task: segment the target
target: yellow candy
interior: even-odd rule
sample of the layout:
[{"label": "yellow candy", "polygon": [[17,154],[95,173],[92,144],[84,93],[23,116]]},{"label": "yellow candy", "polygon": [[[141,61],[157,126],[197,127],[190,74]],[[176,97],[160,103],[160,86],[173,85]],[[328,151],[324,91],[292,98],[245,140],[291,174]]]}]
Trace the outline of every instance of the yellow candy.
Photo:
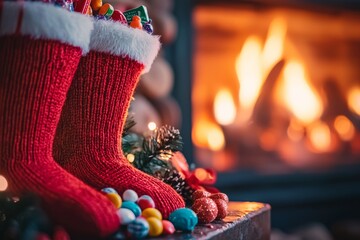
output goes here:
[{"label": "yellow candy", "polygon": [[154,208],[147,208],[142,212],[142,216],[147,219],[147,218],[152,217],[156,218],[160,220],[162,220],[162,216],[159,210],[158,210]]},{"label": "yellow candy", "polygon": [[149,236],[154,237],[158,236],[162,234],[163,228],[162,221],[154,217],[150,217],[145,220],[149,223]]},{"label": "yellow candy", "polygon": [[91,0],[91,4],[92,10],[97,11],[101,8],[102,4],[102,0]]},{"label": "yellow candy", "polygon": [[120,196],[116,193],[110,193],[106,194],[107,198],[114,204],[116,208],[120,208],[122,204],[122,200]]}]

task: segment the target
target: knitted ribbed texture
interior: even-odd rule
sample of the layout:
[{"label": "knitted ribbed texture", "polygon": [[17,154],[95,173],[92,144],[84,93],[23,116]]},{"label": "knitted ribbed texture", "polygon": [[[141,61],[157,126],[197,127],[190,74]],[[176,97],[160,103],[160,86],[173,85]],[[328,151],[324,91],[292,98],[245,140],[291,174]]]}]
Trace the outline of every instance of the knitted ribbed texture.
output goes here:
[{"label": "knitted ribbed texture", "polygon": [[81,57],[81,49],[53,40],[34,40],[27,36],[0,36],[0,173],[6,177],[9,183],[9,189],[16,194],[20,195],[29,192],[34,193],[40,197],[45,208],[55,221],[63,226],[72,233],[93,236],[105,236],[115,231],[119,225],[119,220],[114,206],[101,194],[67,172],[58,165],[52,157],[52,147],[56,128],[67,92]]},{"label": "knitted ribbed texture", "polygon": [[106,187],[114,187],[121,195],[125,189],[133,189],[140,195],[148,194],[154,199],[156,206],[166,218],[174,209],[185,206],[183,200],[171,187],[156,179],[134,168],[123,155],[121,149],[121,136],[129,104],[135,87],[144,66],[128,57],[115,56],[110,54],[91,51],[88,55],[82,58],[68,94],[61,116],[55,139],[54,150],[54,157],[64,168],[90,185],[98,189]]}]

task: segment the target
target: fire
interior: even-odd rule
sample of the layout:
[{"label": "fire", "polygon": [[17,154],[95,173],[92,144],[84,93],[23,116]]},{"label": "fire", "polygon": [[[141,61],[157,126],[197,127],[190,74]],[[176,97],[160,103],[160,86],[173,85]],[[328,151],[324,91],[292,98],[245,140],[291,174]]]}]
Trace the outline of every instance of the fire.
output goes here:
[{"label": "fire", "polygon": [[351,89],[348,96],[348,104],[351,110],[357,114],[360,115],[360,87],[356,87],[356,88]]},{"label": "fire", "polygon": [[285,103],[288,108],[295,116],[298,119],[302,122],[307,125],[312,122],[319,118],[323,110],[320,99],[311,88],[306,79],[305,75],[305,71],[303,65],[296,61],[291,61],[285,66],[284,73],[284,93]]},{"label": "fire", "polygon": [[328,125],[320,121],[317,121],[317,122],[308,127],[309,138],[310,142],[316,152],[324,152],[330,149],[331,143],[331,134],[330,129]]},{"label": "fire", "polygon": [[222,125],[228,125],[234,122],[236,115],[236,108],[231,94],[228,90],[224,89],[218,92],[215,98],[214,105],[214,112],[215,118],[218,123]]},{"label": "fire", "polygon": [[246,121],[249,119],[252,113],[252,110],[258,96],[264,80],[262,76],[262,71],[261,67],[262,65],[261,58],[262,60],[261,49],[261,43],[259,38],[254,36],[250,36],[245,42],[241,52],[235,62],[236,70],[240,86],[239,95],[240,108],[242,119]]},{"label": "fire", "polygon": [[218,125],[213,125],[213,127],[208,130],[207,138],[209,146],[212,151],[218,151],[223,149],[225,145],[225,138],[223,132],[220,127],[216,126]]},{"label": "fire", "polygon": [[209,120],[205,118],[201,120],[196,122],[193,129],[192,136],[193,141],[196,146],[201,147],[208,148],[213,151],[217,151],[222,150],[225,146],[225,138],[222,130],[217,124],[213,123]]},{"label": "fire", "polygon": [[337,116],[334,122],[334,127],[337,132],[342,140],[347,141],[348,141],[352,140],[355,134],[355,128],[351,121],[346,117],[342,115],[338,116]]},{"label": "fire", "polygon": [[284,43],[286,32],[286,23],[284,19],[279,17],[273,20],[270,25],[267,38],[264,46],[263,53],[262,58],[263,56],[263,61],[264,73],[268,73],[273,66],[281,59],[283,55],[283,51]]}]

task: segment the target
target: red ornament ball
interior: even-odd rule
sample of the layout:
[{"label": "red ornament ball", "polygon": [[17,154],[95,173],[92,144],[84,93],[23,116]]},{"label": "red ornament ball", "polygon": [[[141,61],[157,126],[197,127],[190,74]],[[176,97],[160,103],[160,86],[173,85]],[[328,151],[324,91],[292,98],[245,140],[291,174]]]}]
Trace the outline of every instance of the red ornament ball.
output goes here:
[{"label": "red ornament ball", "polygon": [[194,201],[200,198],[207,198],[211,196],[211,193],[208,192],[203,190],[197,190],[192,194],[192,198],[193,200]]},{"label": "red ornament ball", "polygon": [[220,219],[220,220],[225,218],[227,216],[228,212],[228,205],[224,200],[220,199],[215,199],[213,200],[216,204],[218,209],[218,213],[216,219]]},{"label": "red ornament ball", "polygon": [[213,193],[215,194],[211,194],[210,198],[214,200],[215,199],[221,199],[225,201],[227,204],[229,201],[229,200],[228,196],[224,193]]},{"label": "red ornament ball", "polygon": [[212,199],[208,198],[200,198],[195,201],[192,207],[192,210],[197,214],[199,222],[204,223],[209,223],[215,220],[217,216],[218,212],[217,206],[215,202]]}]

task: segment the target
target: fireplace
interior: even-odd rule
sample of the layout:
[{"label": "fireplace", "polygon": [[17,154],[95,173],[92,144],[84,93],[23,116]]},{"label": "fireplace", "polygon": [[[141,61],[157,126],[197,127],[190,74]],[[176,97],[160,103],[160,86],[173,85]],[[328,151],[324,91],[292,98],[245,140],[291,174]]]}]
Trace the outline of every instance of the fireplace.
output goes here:
[{"label": "fireplace", "polygon": [[[359,4],[337,1],[317,3],[291,1],[287,2],[275,1],[271,5],[266,1],[175,1],[179,27],[178,41],[167,50],[177,78],[174,93],[183,109],[183,132],[186,145],[185,153],[189,159],[198,165],[215,169],[219,174],[218,186],[234,200],[249,200],[269,202],[272,206],[273,225],[286,230],[315,220],[330,225],[341,219],[360,219],[360,211],[355,208],[360,200],[360,24]],[[191,63],[189,68],[184,62]]]}]

